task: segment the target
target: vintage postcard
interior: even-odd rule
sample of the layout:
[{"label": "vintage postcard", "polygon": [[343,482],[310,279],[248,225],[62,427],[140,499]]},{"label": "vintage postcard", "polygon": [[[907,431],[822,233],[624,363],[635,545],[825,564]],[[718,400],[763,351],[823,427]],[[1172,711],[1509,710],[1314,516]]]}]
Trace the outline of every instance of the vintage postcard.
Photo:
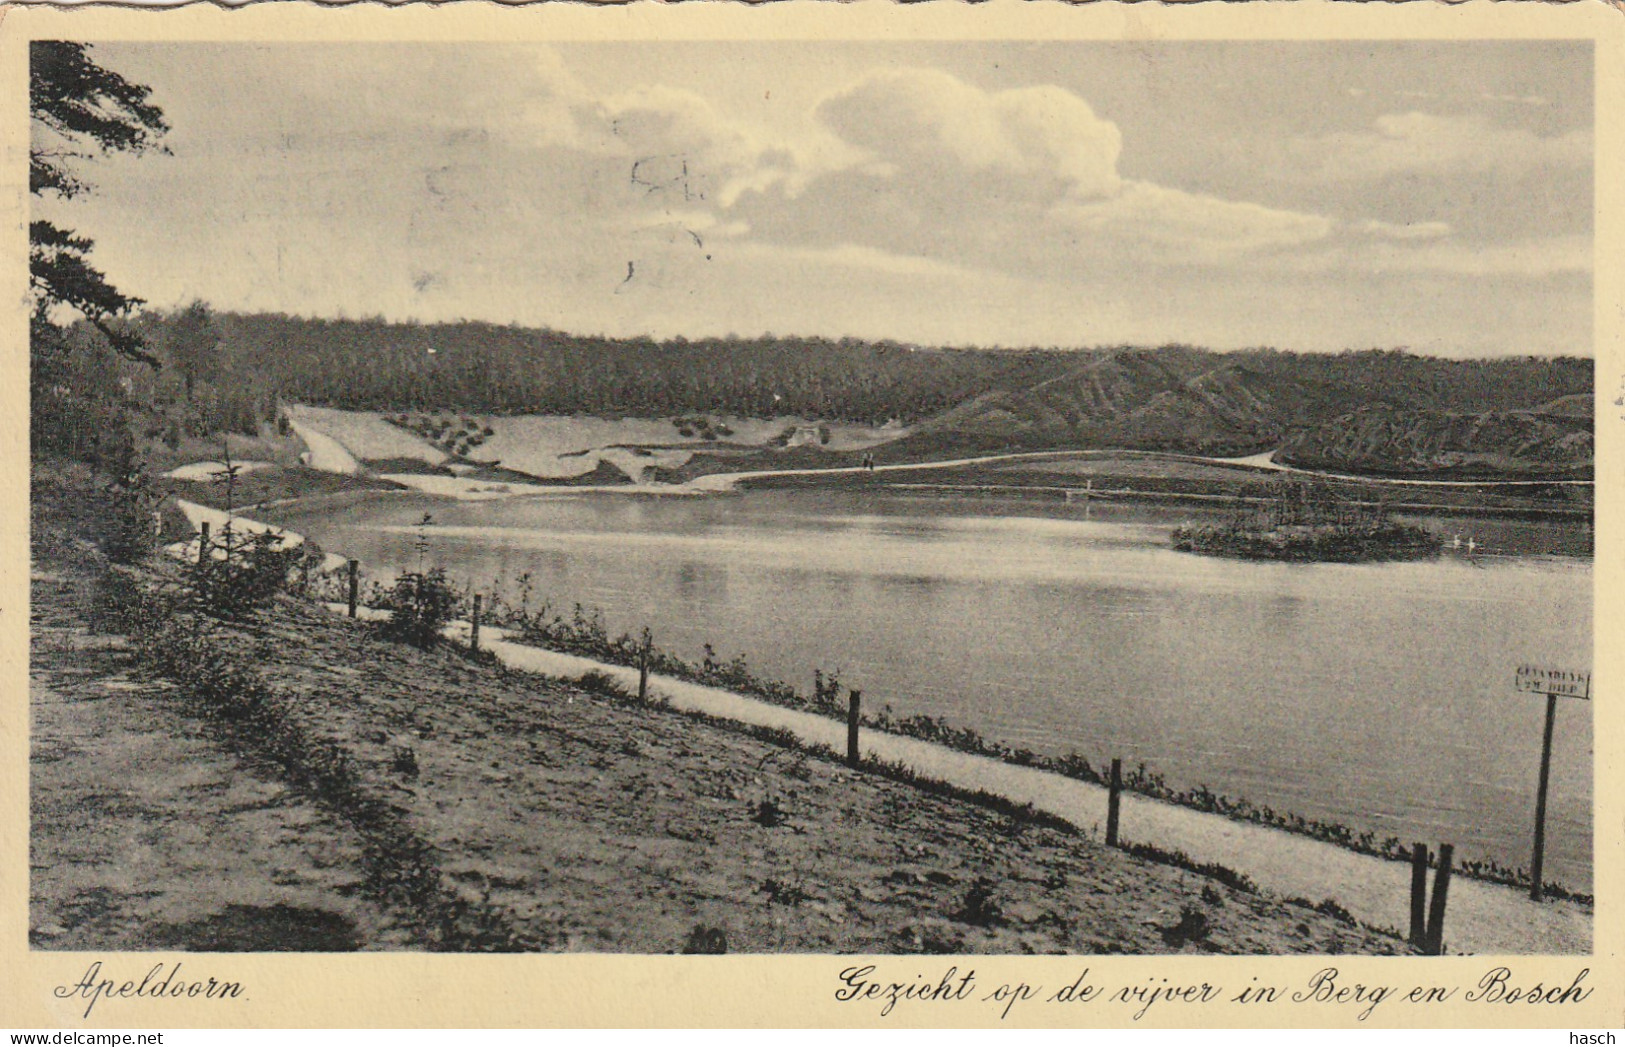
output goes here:
[{"label": "vintage postcard", "polygon": [[0,10],[4,205],[5,506],[0,592],[4,798],[0,1005],[16,1026],[1618,1026],[1624,1018],[1620,613],[1623,16],[1608,4],[810,4],[762,5]]}]

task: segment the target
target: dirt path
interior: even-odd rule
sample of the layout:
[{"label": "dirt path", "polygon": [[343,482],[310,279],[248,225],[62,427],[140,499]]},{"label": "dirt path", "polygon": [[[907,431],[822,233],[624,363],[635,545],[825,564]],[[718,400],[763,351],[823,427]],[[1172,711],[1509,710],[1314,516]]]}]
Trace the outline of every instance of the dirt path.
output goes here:
[{"label": "dirt path", "polygon": [[46,572],[33,575],[30,674],[31,728],[30,943],[40,949],[342,950],[398,946],[400,938],[378,911],[358,899],[360,844],[355,835],[267,772],[220,748],[195,720],[181,712],[170,687],[135,676],[124,637],[90,632],[81,612],[88,598],[88,577]]},{"label": "dirt path", "polygon": [[[1278,896],[1336,900],[1365,924],[1403,929],[1409,920],[1410,866],[1362,854],[1309,838],[1129,795],[1123,797],[1122,838],[1182,851],[1201,862],[1215,862],[1243,872]],[[1494,954],[1589,954],[1592,941],[1591,912],[1579,905],[1558,901],[1535,903],[1515,889],[1457,877],[1451,886],[1446,939],[1451,952]],[[1046,810],[1083,828],[1096,828],[1105,820],[1106,792],[1100,787],[1052,773],[951,750],[914,739],[870,730],[862,734],[862,751],[968,789],[980,789]],[[677,706],[744,723],[790,730],[803,739],[845,751],[844,723],[668,677],[653,676],[650,684]],[[481,642],[506,663],[528,671],[575,678],[589,671],[605,673],[635,691],[637,671],[505,641],[499,630],[488,630]],[[466,637],[466,625],[451,634]]]},{"label": "dirt path", "polygon": [[1352,475],[1303,469],[1274,462],[1266,455],[1237,458],[1227,458],[1125,449],[1091,449],[1075,451],[1017,452],[947,460],[863,466],[769,470],[750,472],[708,474],[677,486],[696,491],[712,492],[734,490],[740,482],[773,477],[852,474],[916,470],[934,470],[1003,462],[1078,457],[1094,457],[1128,454],[1154,460],[1178,461],[1295,475],[1321,479],[1404,486],[1463,487],[1498,487],[1591,486],[1594,481],[1578,480],[1453,480],[1407,479]]}]

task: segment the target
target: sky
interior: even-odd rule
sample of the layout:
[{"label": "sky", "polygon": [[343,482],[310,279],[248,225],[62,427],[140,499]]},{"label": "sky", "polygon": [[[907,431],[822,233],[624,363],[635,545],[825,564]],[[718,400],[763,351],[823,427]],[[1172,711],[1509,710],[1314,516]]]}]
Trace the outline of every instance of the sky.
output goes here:
[{"label": "sky", "polygon": [[615,335],[818,335],[980,346],[1200,345],[1330,351],[1377,346],[1454,356],[1592,353],[1593,81],[1589,42],[818,42],[483,44],[97,44],[94,59],[151,89],[171,125],[167,155],[91,157],[78,167],[95,188],[72,201],[35,200],[35,210],[96,239],[95,261],[120,288],[164,309],[200,298],[218,309],[432,321],[474,319]]}]

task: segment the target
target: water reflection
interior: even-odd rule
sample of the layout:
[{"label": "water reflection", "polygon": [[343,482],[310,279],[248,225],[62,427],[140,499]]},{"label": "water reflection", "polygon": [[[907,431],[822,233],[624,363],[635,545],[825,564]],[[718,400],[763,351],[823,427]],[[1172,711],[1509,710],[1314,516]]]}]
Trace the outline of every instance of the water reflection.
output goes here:
[{"label": "water reflection", "polygon": [[677,567],[675,581],[676,593],[686,601],[716,600],[725,598],[727,591],[727,571],[718,565],[685,561]]}]

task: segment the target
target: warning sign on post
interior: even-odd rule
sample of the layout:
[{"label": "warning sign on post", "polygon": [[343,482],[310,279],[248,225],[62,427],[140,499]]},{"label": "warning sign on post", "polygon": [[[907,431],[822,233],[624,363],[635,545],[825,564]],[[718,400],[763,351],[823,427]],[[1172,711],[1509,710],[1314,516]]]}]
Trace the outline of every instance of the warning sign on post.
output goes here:
[{"label": "warning sign on post", "polygon": [[1515,684],[1516,690],[1590,700],[1590,672],[1564,670],[1541,666],[1521,665],[1516,670]]}]

